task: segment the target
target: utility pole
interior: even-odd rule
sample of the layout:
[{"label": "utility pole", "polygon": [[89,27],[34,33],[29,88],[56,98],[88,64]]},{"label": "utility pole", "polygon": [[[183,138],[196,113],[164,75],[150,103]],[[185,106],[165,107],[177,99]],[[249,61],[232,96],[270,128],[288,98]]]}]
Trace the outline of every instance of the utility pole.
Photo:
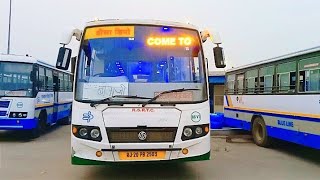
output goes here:
[{"label": "utility pole", "polygon": [[7,50],[7,54],[10,54],[10,47],[11,33],[11,14],[12,0],[10,0],[10,4],[9,15],[9,20],[8,35],[8,43]]}]

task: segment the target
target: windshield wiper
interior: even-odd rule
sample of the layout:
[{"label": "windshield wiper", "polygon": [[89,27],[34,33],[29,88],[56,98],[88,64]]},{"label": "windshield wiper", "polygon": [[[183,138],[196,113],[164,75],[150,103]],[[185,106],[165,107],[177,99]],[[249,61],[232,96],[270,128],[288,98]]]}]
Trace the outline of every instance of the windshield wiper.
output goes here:
[{"label": "windshield wiper", "polygon": [[136,96],[126,95],[116,95],[100,100],[99,101],[90,103],[90,106],[93,107],[94,107],[99,104],[110,101],[114,98],[124,98],[139,99],[151,99],[151,98],[139,96],[135,95]]},{"label": "windshield wiper", "polygon": [[202,89],[193,88],[185,89],[187,88],[183,88],[179,89],[176,89],[165,91],[162,92],[152,98],[143,104],[142,103],[142,107],[144,107],[148,104],[158,99],[161,95],[175,92],[180,92],[194,90],[200,90]]}]

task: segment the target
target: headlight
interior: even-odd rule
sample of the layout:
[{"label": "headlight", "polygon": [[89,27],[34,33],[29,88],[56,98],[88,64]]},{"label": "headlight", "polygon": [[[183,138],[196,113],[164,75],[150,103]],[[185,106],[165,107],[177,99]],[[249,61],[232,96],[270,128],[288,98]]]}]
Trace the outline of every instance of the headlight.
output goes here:
[{"label": "headlight", "polygon": [[183,132],[184,136],[189,137],[193,136],[192,135],[192,129],[190,128],[185,128]]},{"label": "headlight", "polygon": [[202,128],[203,127],[196,127],[195,132],[197,135],[201,135],[203,131]]},{"label": "headlight", "polygon": [[99,137],[100,135],[100,131],[97,129],[92,129],[90,134],[93,139],[95,139]]},{"label": "headlight", "polygon": [[181,139],[183,140],[183,141],[197,138],[202,137],[208,134],[209,132],[209,124],[202,124],[204,125],[200,125],[186,126],[184,127]]},{"label": "headlight", "polygon": [[79,130],[79,134],[82,138],[83,137],[87,136],[88,133],[86,132],[88,132],[86,128],[82,128]]},{"label": "headlight", "polygon": [[10,118],[26,118],[28,114],[27,112],[10,112],[9,117]]},{"label": "headlight", "polygon": [[90,140],[95,141],[102,141],[101,133],[100,132],[100,128],[95,126],[88,126],[76,125],[72,125],[72,132],[75,137],[82,139]]}]

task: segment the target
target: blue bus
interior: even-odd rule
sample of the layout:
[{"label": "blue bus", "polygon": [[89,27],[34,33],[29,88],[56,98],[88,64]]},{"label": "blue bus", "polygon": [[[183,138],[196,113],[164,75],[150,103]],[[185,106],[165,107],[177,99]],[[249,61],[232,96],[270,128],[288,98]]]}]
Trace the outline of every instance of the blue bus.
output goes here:
[{"label": "blue bus", "polygon": [[313,148],[320,149],[320,51],[320,47],[317,47],[305,50],[270,59],[241,67],[228,70],[226,74],[226,90],[224,106],[224,112],[226,123],[230,126],[244,129],[252,132],[253,138],[255,143],[260,146],[266,147],[270,145],[273,138],[287,141]]},{"label": "blue bus", "polygon": [[0,130],[24,130],[33,138],[37,137],[49,127],[57,123],[66,124],[70,124],[71,122],[72,90],[72,85],[71,80],[73,76],[70,72],[59,70],[52,66],[40,61],[33,57],[13,55],[0,55]]}]

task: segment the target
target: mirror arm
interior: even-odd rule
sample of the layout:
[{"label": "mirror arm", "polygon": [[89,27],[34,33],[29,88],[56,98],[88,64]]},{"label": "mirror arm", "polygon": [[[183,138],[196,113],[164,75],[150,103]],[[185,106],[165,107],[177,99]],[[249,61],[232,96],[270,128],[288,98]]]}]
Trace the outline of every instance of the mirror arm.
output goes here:
[{"label": "mirror arm", "polygon": [[71,32],[71,33],[64,34],[62,37],[60,44],[64,45],[63,46],[64,48],[64,46],[69,44],[70,43],[73,36],[77,37],[76,38],[76,40],[80,41],[81,40],[82,32],[81,30],[77,29],[73,29]]},{"label": "mirror arm", "polygon": [[210,38],[210,40],[211,40],[213,44],[220,44],[222,43],[219,33],[217,32],[212,33],[208,30],[204,30],[200,32],[201,38],[203,43],[208,39],[206,38]]}]

